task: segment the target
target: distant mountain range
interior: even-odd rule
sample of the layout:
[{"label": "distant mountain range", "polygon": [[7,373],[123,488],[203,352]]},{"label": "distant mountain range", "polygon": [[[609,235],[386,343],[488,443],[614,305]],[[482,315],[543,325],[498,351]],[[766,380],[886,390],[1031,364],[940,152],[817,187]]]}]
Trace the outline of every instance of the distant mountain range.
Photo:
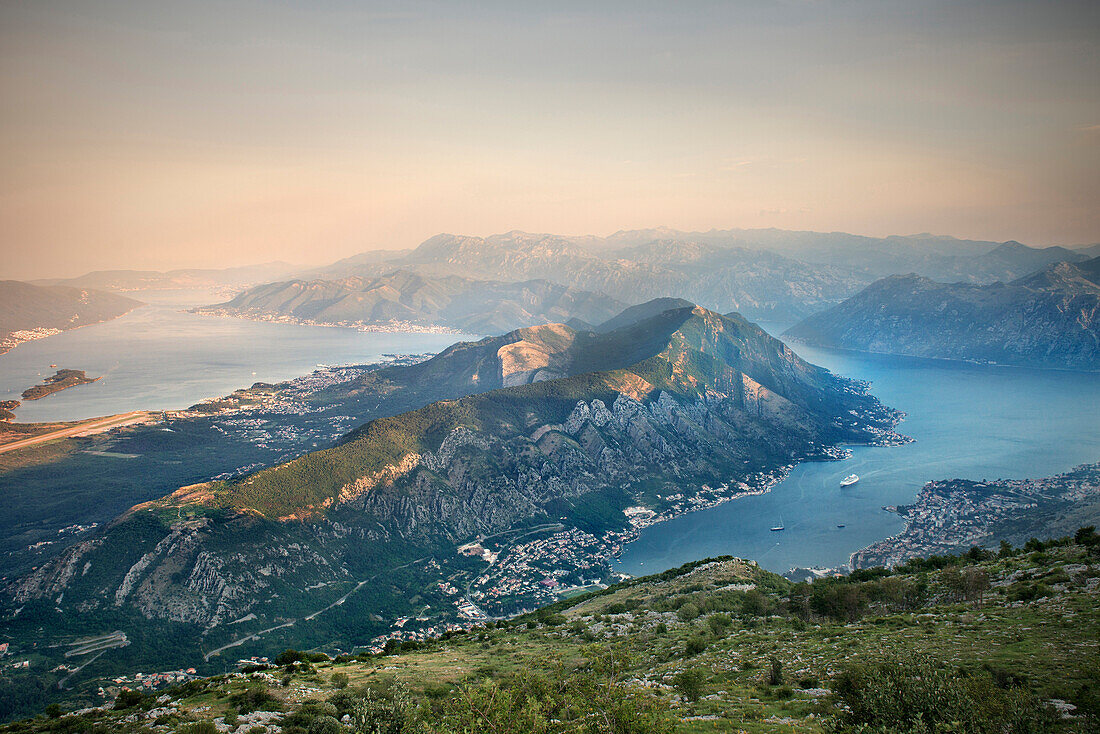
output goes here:
[{"label": "distant mountain range", "polygon": [[199,288],[240,287],[267,282],[290,276],[301,268],[282,262],[271,262],[262,264],[218,269],[180,269],[167,271],[115,270],[94,271],[78,277],[63,279],[50,279],[31,281],[34,285],[63,286],[125,292],[147,290],[169,290]]},{"label": "distant mountain range", "polygon": [[[6,587],[4,607],[22,609],[19,624],[63,628],[66,635],[116,630],[147,641],[128,650],[132,666],[151,654],[162,665],[228,644],[234,637],[293,625],[301,640],[337,626],[368,637],[381,631],[371,615],[378,610],[404,608],[421,587],[395,572],[364,588],[380,572],[425,556],[454,557],[455,545],[479,536],[550,522],[598,534],[627,524],[623,510],[639,501],[746,478],[810,458],[826,458],[837,443],[872,443],[892,438],[897,415],[866,393],[864,386],[802,361],[785,345],[740,317],[676,304],[673,309],[640,308],[601,330],[579,331],[563,324],[543,325],[452,347],[423,363],[368,372],[353,390],[359,400],[377,395],[376,417],[331,447],[237,479],[186,486],[166,498],[136,507],[97,536],[77,544]],[[342,609],[317,628],[310,612],[339,603]],[[370,598],[347,597],[360,587]]]},{"label": "distant mountain range", "polygon": [[878,281],[839,305],[808,318],[787,331],[784,336],[816,345],[885,353],[1049,367],[1100,370],[1100,257],[1076,263],[1062,262],[1008,284],[998,283],[984,285],[939,283],[916,275],[894,276]]},{"label": "distant mountain range", "polygon": [[660,297],[680,297],[723,312],[734,310],[754,319],[789,320],[803,317],[837,303],[884,275],[913,272],[935,279],[981,283],[1015,279],[1055,262],[1085,260],[1086,254],[1064,248],[1031,248],[1016,242],[998,243],[919,235],[911,237],[870,238],[840,233],[791,232],[779,230],[731,230],[688,233],[665,229],[619,232],[609,237],[573,237],[513,232],[483,238],[444,234],[429,239],[413,250],[366,253],[309,272],[315,278],[375,277],[401,269],[436,276],[448,275],[504,281],[539,279],[606,295],[628,304]]},{"label": "distant mountain range", "polygon": [[398,271],[387,275],[366,278],[355,276],[334,280],[291,281],[271,283],[248,289],[227,303],[194,309],[198,312],[257,318],[287,317],[303,321],[334,324],[383,324],[393,322],[421,325],[441,325],[476,334],[494,334],[543,323],[572,321],[577,325],[600,323],[620,312],[626,305],[607,296],[539,280],[510,283],[476,280],[454,276],[428,276],[406,271]]},{"label": "distant mountain range", "polygon": [[306,281],[342,281],[353,277],[373,279],[403,271],[436,278],[444,276],[509,283],[539,280],[607,296],[626,305],[661,297],[680,297],[720,312],[737,311],[753,319],[792,322],[840,302],[881,277],[912,272],[938,281],[984,283],[1015,280],[1056,262],[1077,262],[1096,255],[1095,246],[1031,248],[1020,243],[967,240],[925,234],[877,238],[849,234],[768,229],[689,232],[660,228],[617,232],[607,237],[536,234],[514,231],[482,238],[441,233],[415,248],[366,251],[322,267],[303,269],[279,262],[237,268],[154,271],[98,271],[74,279],[39,281],[35,284],[62,285],[120,291],[197,288],[217,288],[231,291],[291,279]]},{"label": "distant mountain range", "polygon": [[116,318],[141,305],[139,301],[118,295],[89,289],[55,286],[47,287],[11,280],[0,282],[0,354],[5,353],[19,344],[42,336]]}]

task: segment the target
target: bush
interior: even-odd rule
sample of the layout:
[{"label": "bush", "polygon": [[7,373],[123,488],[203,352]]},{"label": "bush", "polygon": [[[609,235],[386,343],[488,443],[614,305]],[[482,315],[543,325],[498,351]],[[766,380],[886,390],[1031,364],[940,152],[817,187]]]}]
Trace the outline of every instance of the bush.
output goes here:
[{"label": "bush", "polygon": [[603,658],[584,669],[562,672],[556,677],[526,674],[459,687],[452,698],[435,710],[435,732],[493,732],[497,734],[524,734],[549,731],[600,732],[631,734],[664,734],[672,730],[658,702],[652,695],[629,690],[615,682],[618,668]]},{"label": "bush", "polygon": [[134,707],[140,704],[144,701],[145,697],[140,691],[132,690],[122,690],[117,697],[114,704],[114,709],[125,709]]},{"label": "bush", "polygon": [[962,734],[1025,733],[1056,731],[1057,717],[1023,688],[1001,689],[984,672],[968,679],[923,656],[903,656],[884,656],[865,665],[848,667],[833,680],[835,712],[829,723],[834,732],[887,731],[903,734],[927,734],[950,731]]},{"label": "bush", "polygon": [[691,602],[689,602],[682,605],[677,612],[680,621],[689,622],[700,616],[701,612],[698,606]]},{"label": "bush", "polygon": [[722,613],[717,614],[713,614],[708,617],[707,622],[712,632],[716,636],[722,636],[725,632],[732,624],[732,620],[728,614]]},{"label": "bush", "polygon": [[280,711],[279,701],[271,695],[266,686],[262,684],[249,685],[244,691],[235,694],[230,697],[230,702],[237,707],[239,713],[247,714],[256,711]]},{"label": "bush", "polygon": [[1022,581],[1018,581],[1010,586],[1007,591],[1007,599],[1010,601],[1031,601],[1040,598],[1050,596],[1052,592],[1049,587],[1042,583],[1031,583]]},{"label": "bush", "polygon": [[330,681],[333,686],[339,689],[346,688],[349,682],[349,678],[347,674],[343,672],[336,672],[331,675]]},{"label": "bush", "polygon": [[346,731],[337,719],[331,716],[326,715],[315,718],[311,723],[308,730],[309,734],[345,734]]},{"label": "bush", "polygon": [[326,662],[330,660],[329,656],[323,653],[316,653],[302,652],[292,649],[287,649],[275,659],[275,666],[284,666],[299,662]]},{"label": "bush", "polygon": [[694,656],[706,651],[707,645],[706,640],[701,637],[693,637],[686,642],[685,649],[687,656]]},{"label": "bush", "polygon": [[351,717],[353,730],[365,734],[402,734],[413,731],[415,727],[415,704],[407,688],[399,682],[392,681],[376,683],[363,689],[361,697],[350,706],[349,713]]},{"label": "bush", "polygon": [[676,674],[673,680],[674,688],[686,699],[690,701],[696,701],[701,697],[706,680],[706,676],[703,670],[697,668],[682,671]]}]

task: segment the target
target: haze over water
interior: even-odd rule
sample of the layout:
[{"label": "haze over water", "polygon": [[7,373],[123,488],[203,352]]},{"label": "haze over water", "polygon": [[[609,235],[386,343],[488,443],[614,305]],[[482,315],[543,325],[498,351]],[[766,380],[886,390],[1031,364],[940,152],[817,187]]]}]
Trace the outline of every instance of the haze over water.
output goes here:
[{"label": "haze over water", "polygon": [[56,371],[49,366],[85,370],[89,377],[103,377],[96,383],[74,387],[35,401],[25,401],[16,412],[18,422],[75,420],[136,410],[183,409],[205,398],[218,397],[260,381],[276,382],[311,373],[318,364],[376,363],[386,354],[437,352],[454,342],[469,339],[469,335],[361,332],[353,329],[279,324],[190,314],[184,311],[192,306],[225,300],[206,291],[141,292],[134,297],[149,303],[120,318],[22,344],[0,358],[0,399],[19,399],[21,392]]},{"label": "haze over water", "polygon": [[[872,382],[871,392],[886,404],[909,414],[897,430],[916,439],[914,443],[892,448],[853,447],[852,458],[842,462],[808,463],[796,466],[789,477],[765,495],[742,498],[646,528],[625,550],[616,569],[636,575],[653,573],[704,557],[728,554],[757,560],[763,567],[780,572],[799,566],[834,566],[846,563],[851,552],[902,530],[904,522],[881,506],[910,503],[927,480],[955,478],[981,479],[1040,477],[1063,472],[1078,464],[1100,460],[1100,374],[971,365],[964,363],[839,352],[792,344],[799,356],[839,374]],[[841,490],[839,481],[851,472],[860,475],[860,483]],[[769,531],[781,521],[785,531]]]}]

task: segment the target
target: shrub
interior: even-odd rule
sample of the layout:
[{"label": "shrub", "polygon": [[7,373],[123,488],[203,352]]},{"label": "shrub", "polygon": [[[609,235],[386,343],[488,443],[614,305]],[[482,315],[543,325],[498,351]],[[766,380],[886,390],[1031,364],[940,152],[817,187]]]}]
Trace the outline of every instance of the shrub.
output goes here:
[{"label": "shrub", "polygon": [[407,688],[399,682],[392,681],[376,683],[363,689],[361,697],[352,704],[349,711],[351,717],[353,730],[365,734],[403,734],[414,730],[415,722],[415,704]]},{"label": "shrub", "polygon": [[707,622],[712,632],[716,636],[722,636],[728,628],[732,625],[732,620],[728,614],[722,613],[717,614],[713,614],[708,617]]},{"label": "shrub", "polygon": [[705,651],[707,647],[707,643],[705,639],[697,636],[689,639],[686,643],[685,648],[686,654],[689,656],[697,655]]},{"label": "shrub", "polygon": [[944,731],[980,734],[996,732],[1015,732],[1024,733],[1056,731],[1057,717],[1023,688],[1001,689],[984,673],[967,679],[923,656],[883,656],[866,664],[847,668],[833,680],[835,711],[829,723],[834,732],[848,732],[856,730],[897,732],[903,734],[927,734]]},{"label": "shrub", "polygon": [[347,674],[343,672],[336,672],[331,675],[330,681],[333,686],[339,689],[346,688],[349,682],[349,678]]},{"label": "shrub", "polygon": [[237,707],[239,713],[247,714],[257,710],[266,711],[280,711],[279,701],[271,695],[266,686],[262,684],[248,685],[245,690],[230,696],[230,702]]},{"label": "shrub", "polygon": [[680,621],[689,622],[700,616],[701,612],[698,606],[691,602],[689,602],[682,605],[677,612]]},{"label": "shrub", "polygon": [[114,709],[124,709],[134,707],[142,703],[145,697],[140,691],[132,690],[122,690],[117,697],[114,704]]},{"label": "shrub", "polygon": [[696,701],[701,697],[706,680],[706,676],[703,670],[696,668],[680,671],[674,676],[673,683],[676,690],[686,699],[690,701]]},{"label": "shrub", "polygon": [[345,734],[346,731],[337,719],[331,716],[326,715],[315,718],[311,723],[308,730],[309,734]]}]

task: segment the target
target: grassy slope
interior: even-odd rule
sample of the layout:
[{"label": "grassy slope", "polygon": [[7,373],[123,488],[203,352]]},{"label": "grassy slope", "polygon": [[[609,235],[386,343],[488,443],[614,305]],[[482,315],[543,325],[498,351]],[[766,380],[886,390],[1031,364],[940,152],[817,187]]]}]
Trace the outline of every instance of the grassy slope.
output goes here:
[{"label": "grassy slope", "polygon": [[[172,694],[178,708],[161,722],[175,729],[186,722],[223,716],[247,687],[264,686],[275,699],[273,706],[288,711],[334,694],[346,674],[352,691],[395,679],[408,685],[428,721],[461,704],[463,691],[488,679],[506,680],[515,675],[585,670],[612,649],[619,650],[626,665],[616,676],[619,685],[653,698],[673,731],[822,732],[829,700],[823,689],[843,667],[873,660],[884,651],[931,656],[959,675],[986,676],[983,666],[997,670],[1003,680],[1014,678],[1041,699],[1077,700],[1082,685],[1098,686],[1096,641],[1100,636],[1096,578],[1100,577],[1098,550],[1071,544],[977,562],[965,559],[948,568],[985,570],[993,584],[980,600],[954,601],[948,571],[910,569],[894,579],[926,587],[926,598],[911,609],[892,611],[873,601],[859,619],[848,622],[812,615],[807,619],[792,614],[787,602],[793,584],[748,563],[731,559],[689,566],[661,577],[647,577],[555,605],[509,627],[460,635],[392,655],[271,670],[260,675],[266,682],[238,674],[193,684]],[[699,697],[692,701],[678,695],[675,676],[685,670],[701,671]],[[138,731],[138,723],[119,723],[127,712],[94,712],[82,717],[118,731]],[[812,586],[858,588],[872,596],[883,580],[820,581]],[[49,722],[43,719],[9,726],[0,731],[45,731]],[[1037,585],[1050,595],[1026,601],[1012,601],[1024,587]],[[781,663],[783,683],[773,686],[766,681],[773,659]],[[1067,720],[1052,730],[1089,731],[1085,720]],[[729,612],[729,626],[714,626],[709,622],[716,609]],[[706,611],[688,620],[690,605]],[[271,714],[254,714],[250,726]],[[729,584],[753,584],[750,591]],[[134,710],[154,706],[150,699]]]}]

